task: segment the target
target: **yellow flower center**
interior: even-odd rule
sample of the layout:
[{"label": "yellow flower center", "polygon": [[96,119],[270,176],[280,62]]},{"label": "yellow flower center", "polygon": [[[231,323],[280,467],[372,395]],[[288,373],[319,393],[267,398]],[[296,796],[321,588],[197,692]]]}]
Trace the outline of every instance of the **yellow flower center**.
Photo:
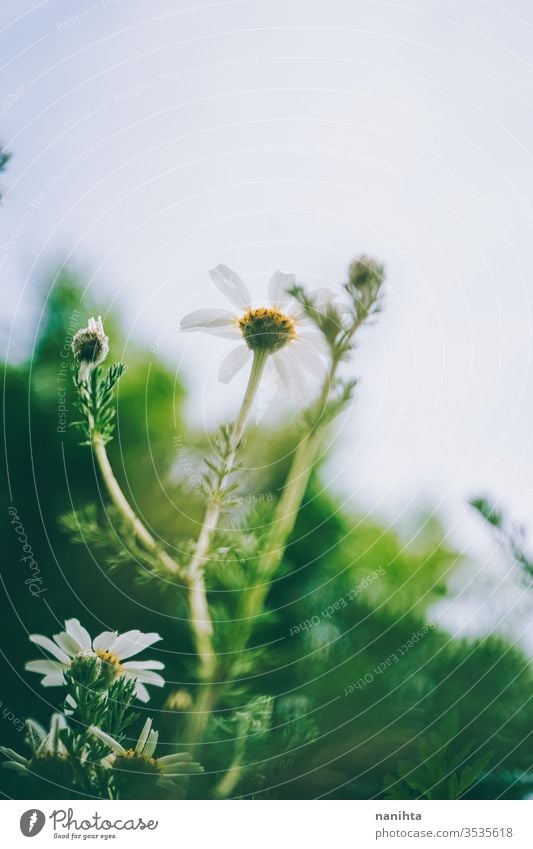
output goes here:
[{"label": "yellow flower center", "polygon": [[274,308],[249,309],[238,321],[239,328],[248,347],[254,350],[261,350],[273,353],[281,349],[296,336],[295,320]]},{"label": "yellow flower center", "polygon": [[157,759],[140,754],[134,749],[129,749],[123,753],[116,756],[113,763],[113,767],[119,770],[137,773],[159,774],[161,771],[157,763]]},{"label": "yellow flower center", "polygon": [[121,664],[118,656],[114,654],[107,650],[97,649],[95,653],[102,661],[110,666],[113,673],[113,677],[117,677],[119,675],[121,668]]}]

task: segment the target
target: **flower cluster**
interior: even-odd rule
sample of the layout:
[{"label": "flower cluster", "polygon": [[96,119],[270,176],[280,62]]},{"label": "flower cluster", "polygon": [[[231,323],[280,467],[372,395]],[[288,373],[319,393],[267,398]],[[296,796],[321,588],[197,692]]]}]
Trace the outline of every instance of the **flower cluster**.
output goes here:
[{"label": "flower cluster", "polygon": [[63,685],[66,689],[63,712],[53,714],[48,731],[32,719],[26,721],[29,755],[23,755],[10,748],[0,746],[0,751],[7,759],[2,766],[28,779],[50,782],[55,786],[74,789],[91,796],[102,795],[108,798],[137,798],[144,794],[151,798],[170,791],[174,797],[182,794],[187,777],[204,771],[188,752],[174,752],[158,757],[154,756],[158,734],[152,727],[152,719],[146,720],[134,747],[130,745],[129,727],[140,719],[133,706],[136,699],[147,701],[149,697],[145,683],[163,686],[165,680],[153,670],[164,668],[160,661],[130,661],[126,660],[161,639],[157,633],[147,634],[133,630],[120,635],[116,632],[104,632],[93,640],[76,618],[65,621],[65,630],[54,636],[53,641],[42,635],[31,635],[30,640],[55,658],[29,662],[25,669],[43,675],[43,686]]},{"label": "flower cluster", "polygon": [[88,632],[77,619],[65,620],[65,631],[55,635],[52,640],[45,636],[37,634],[30,635],[31,641],[53,656],[54,660],[48,659],[29,661],[26,665],[25,670],[43,675],[42,686],[59,686],[65,683],[64,672],[70,669],[73,675],[77,675],[92,657],[98,659],[95,665],[96,675],[94,685],[106,690],[115,678],[121,676],[135,681],[135,695],[141,702],[147,702],[150,697],[145,684],[164,687],[164,678],[154,670],[161,670],[165,667],[162,662],[154,660],[134,661],[128,660],[161,639],[158,633],[144,634],[137,630],[132,630],[120,635],[116,632],[105,631],[92,640]]}]

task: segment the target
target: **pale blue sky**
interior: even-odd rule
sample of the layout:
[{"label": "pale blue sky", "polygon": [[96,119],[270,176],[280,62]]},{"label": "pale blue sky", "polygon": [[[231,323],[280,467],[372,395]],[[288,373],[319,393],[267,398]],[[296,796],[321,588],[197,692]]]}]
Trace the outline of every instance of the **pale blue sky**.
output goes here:
[{"label": "pale blue sky", "polygon": [[239,270],[258,296],[274,268],[294,272],[308,285],[338,284],[352,255],[363,251],[383,259],[389,272],[385,309],[376,327],[362,334],[356,367],[361,379],[357,403],[339,426],[327,472],[329,484],[359,508],[395,520],[407,519],[422,505],[438,508],[455,542],[478,555],[482,569],[491,550],[484,531],[464,503],[479,487],[500,495],[510,511],[533,526],[531,322],[531,276],[533,268],[532,91],[533,10],[527,2],[427,2],[260,0],[202,3],[59,0],[38,3],[4,0],[0,9],[2,82],[0,139],[15,155],[3,182],[5,198],[1,219],[2,330],[10,334],[10,355],[18,359],[31,349],[37,318],[30,310],[32,282],[62,259],[81,270],[103,311],[118,306],[126,333],[159,346],[165,359],[183,370],[192,389],[190,415],[210,424],[235,410],[242,381],[227,389],[216,384],[216,365],[227,349],[224,340],[177,336],[182,313],[203,305],[224,305],[209,283],[207,269],[221,261]]}]

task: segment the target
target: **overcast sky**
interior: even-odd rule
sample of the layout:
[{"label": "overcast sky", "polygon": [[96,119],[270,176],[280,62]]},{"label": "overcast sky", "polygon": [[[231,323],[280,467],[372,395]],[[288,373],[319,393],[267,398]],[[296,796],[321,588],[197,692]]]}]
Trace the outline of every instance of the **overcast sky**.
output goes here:
[{"label": "overcast sky", "polygon": [[483,488],[499,497],[516,518],[533,525],[533,372],[531,366],[531,277],[533,269],[532,94],[533,8],[525,1],[412,0],[409,4],[368,0],[231,0],[224,2],[85,0],[3,1],[0,8],[2,81],[0,140],[14,155],[4,179],[4,207],[0,220],[3,343],[15,361],[30,353],[37,326],[32,289],[36,280],[63,261],[81,271],[102,312],[118,308],[126,334],[158,350],[168,363],[182,370],[191,389],[190,416],[209,425],[235,411],[244,376],[228,389],[216,383],[216,366],[228,348],[225,340],[177,335],[180,317],[193,308],[225,305],[209,282],[208,269],[221,261],[240,271],[259,300],[272,270],[292,271],[308,286],[340,284],[351,256],[364,251],[383,260],[387,269],[385,308],[376,326],[363,332],[354,366],[361,379],[356,404],[339,424],[327,473],[328,484],[359,509],[403,524],[422,507],[439,511],[454,543],[478,555],[478,568],[490,571],[491,542],[465,503],[470,494]]}]

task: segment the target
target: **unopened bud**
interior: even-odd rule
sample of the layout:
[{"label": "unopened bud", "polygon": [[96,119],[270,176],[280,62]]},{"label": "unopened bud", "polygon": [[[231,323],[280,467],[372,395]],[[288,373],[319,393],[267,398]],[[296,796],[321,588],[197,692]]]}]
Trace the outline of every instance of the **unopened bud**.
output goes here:
[{"label": "unopened bud", "polygon": [[366,288],[376,290],[380,287],[384,277],[384,267],[375,260],[362,254],[350,264],[348,275],[348,285],[360,290]]},{"label": "unopened bud", "polygon": [[102,692],[108,689],[115,677],[115,670],[112,666],[90,651],[86,651],[75,656],[72,661],[69,672],[71,678],[76,684],[98,692]]},{"label": "unopened bud", "polygon": [[101,364],[107,356],[109,351],[109,342],[108,338],[105,334],[101,317],[99,315],[98,319],[90,318],[88,322],[88,326],[77,331],[72,340],[72,351],[85,376],[88,376],[89,370]]},{"label": "unopened bud", "polygon": [[182,689],[171,693],[165,702],[164,707],[166,710],[179,711],[188,711],[192,706],[193,702],[191,694],[187,691]]}]

